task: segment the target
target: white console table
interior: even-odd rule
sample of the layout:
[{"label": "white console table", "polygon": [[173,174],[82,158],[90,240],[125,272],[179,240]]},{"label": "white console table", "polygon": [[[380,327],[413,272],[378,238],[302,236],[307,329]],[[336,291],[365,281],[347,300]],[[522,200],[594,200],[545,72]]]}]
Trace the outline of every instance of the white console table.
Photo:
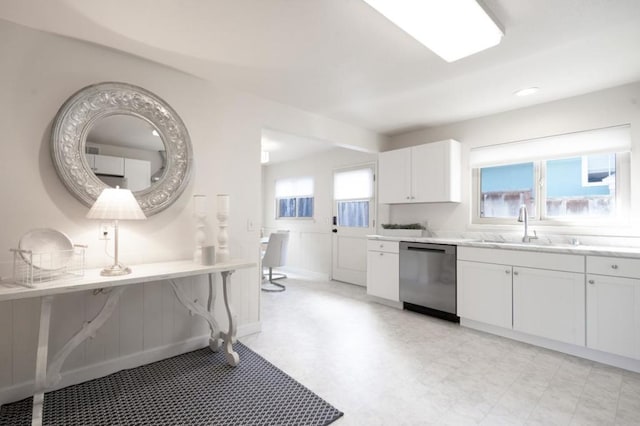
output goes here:
[{"label": "white console table", "polygon": [[[94,336],[97,330],[104,324],[114,311],[121,296],[127,286],[148,282],[168,280],[178,300],[193,314],[201,316],[208,322],[211,331],[209,347],[214,351],[218,351],[222,346],[227,362],[233,366],[239,365],[239,357],[232,347],[236,340],[237,324],[228,296],[229,277],[235,270],[254,267],[256,263],[240,260],[209,266],[196,264],[191,261],[175,261],[131,266],[133,271],[130,275],[111,277],[100,276],[100,269],[86,270],[84,276],[59,279],[54,281],[39,283],[33,288],[11,283],[0,283],[0,301],[14,300],[26,298],[41,297],[41,309],[37,350],[32,425],[42,425],[44,391],[55,386],[61,379],[60,370],[68,355],[87,338]],[[51,309],[53,297],[57,295],[88,290],[109,294],[100,312],[90,321],[85,323],[48,363],[48,351]],[[209,295],[207,308],[190,300],[173,279],[206,274],[209,280]],[[216,294],[212,275],[221,272],[222,279],[224,302],[229,323],[228,332],[222,332],[213,315],[213,310]]]}]

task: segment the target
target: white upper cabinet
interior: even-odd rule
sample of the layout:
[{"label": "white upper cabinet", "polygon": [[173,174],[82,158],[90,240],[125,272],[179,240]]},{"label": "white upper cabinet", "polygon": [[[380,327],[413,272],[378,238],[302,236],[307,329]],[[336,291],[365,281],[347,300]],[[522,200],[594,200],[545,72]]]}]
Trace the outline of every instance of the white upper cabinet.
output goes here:
[{"label": "white upper cabinet", "polygon": [[385,203],[389,204],[398,203],[408,203],[413,202],[411,198],[412,196],[411,184],[412,178],[411,168],[412,148],[401,149],[385,152],[379,154],[379,175],[378,179],[379,197],[380,203]]},{"label": "white upper cabinet", "polygon": [[388,204],[411,203],[447,202],[460,202],[461,183],[460,176],[461,164],[460,143],[451,139],[427,144],[380,153],[379,158],[379,174],[378,185],[380,202]]},{"label": "white upper cabinet", "polygon": [[150,186],[151,180],[150,162],[145,160],[141,160],[126,158],[124,160],[124,175],[127,180],[128,188],[133,192],[144,190]]},{"label": "white upper cabinet", "polygon": [[94,166],[93,170],[95,174],[100,174],[114,176],[124,176],[124,158],[104,155],[94,155]]}]

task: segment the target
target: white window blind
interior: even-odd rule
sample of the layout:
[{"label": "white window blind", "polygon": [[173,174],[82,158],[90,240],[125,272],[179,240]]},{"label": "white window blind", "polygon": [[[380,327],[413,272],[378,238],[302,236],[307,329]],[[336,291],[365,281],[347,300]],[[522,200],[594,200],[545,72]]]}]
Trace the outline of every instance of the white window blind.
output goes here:
[{"label": "white window blind", "polygon": [[289,178],[276,180],[275,185],[275,194],[276,198],[297,197],[313,196],[314,190],[314,181],[312,177],[301,177],[299,178]]},{"label": "white window blind", "polygon": [[564,158],[599,153],[611,153],[630,152],[631,146],[630,125],[625,125],[559,135],[522,141],[499,144],[476,148],[472,148],[470,152],[470,166],[474,168],[526,162],[545,159]]},{"label": "white window blind", "polygon": [[337,200],[360,199],[368,199],[373,197],[373,172],[371,168],[367,167],[362,169],[352,170],[341,172],[336,172],[334,176],[334,199]]}]

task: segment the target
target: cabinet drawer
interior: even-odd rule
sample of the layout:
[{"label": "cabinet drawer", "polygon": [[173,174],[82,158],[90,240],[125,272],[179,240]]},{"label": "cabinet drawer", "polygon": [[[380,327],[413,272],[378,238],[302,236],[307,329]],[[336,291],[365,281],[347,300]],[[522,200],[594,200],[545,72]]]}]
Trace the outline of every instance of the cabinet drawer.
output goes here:
[{"label": "cabinet drawer", "polygon": [[640,259],[634,259],[614,257],[587,256],[587,273],[621,277],[640,278]]},{"label": "cabinet drawer", "polygon": [[394,253],[399,253],[399,242],[395,241],[371,240],[367,240],[367,251],[380,251]]}]

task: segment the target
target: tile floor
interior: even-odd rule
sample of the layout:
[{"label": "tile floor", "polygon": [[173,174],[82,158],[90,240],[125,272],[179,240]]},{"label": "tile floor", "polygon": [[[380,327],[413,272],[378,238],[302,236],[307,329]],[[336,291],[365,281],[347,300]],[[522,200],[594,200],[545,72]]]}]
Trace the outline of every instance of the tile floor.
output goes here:
[{"label": "tile floor", "polygon": [[367,425],[640,425],[640,374],[630,372],[461,327],[455,324],[411,312],[399,310],[368,301],[364,288],[336,282],[319,281],[289,276],[285,293],[262,293],[262,332],[240,339],[244,343],[345,413],[334,425]]}]

